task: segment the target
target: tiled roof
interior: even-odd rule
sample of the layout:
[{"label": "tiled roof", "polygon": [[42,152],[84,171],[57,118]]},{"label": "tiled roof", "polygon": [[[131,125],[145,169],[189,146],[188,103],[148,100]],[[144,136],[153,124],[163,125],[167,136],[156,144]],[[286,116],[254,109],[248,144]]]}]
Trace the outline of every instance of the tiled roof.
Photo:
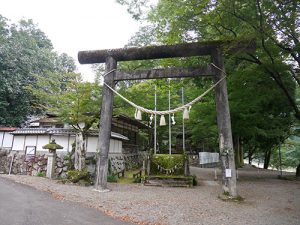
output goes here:
[{"label": "tiled roof", "polygon": [[[73,129],[63,128],[19,128],[12,132],[11,133],[11,134],[16,135],[23,135],[27,134],[31,135],[38,134],[44,134],[63,135],[74,135],[78,132],[77,131]],[[112,132],[111,132],[111,138],[113,138],[123,140],[130,140],[125,136],[118,133]],[[90,130],[88,133],[88,135],[93,136],[98,136],[98,130]]]},{"label": "tiled roof", "polygon": [[0,127],[0,131],[14,131],[18,128],[11,127]]},{"label": "tiled roof", "polygon": [[18,129],[10,133],[14,134],[12,135],[27,134],[47,134],[47,128],[18,128]]},{"label": "tiled roof", "polygon": [[78,132],[77,131],[73,129],[65,128],[45,128],[47,129],[47,133],[52,134],[65,134],[70,135],[68,134],[74,135]]}]

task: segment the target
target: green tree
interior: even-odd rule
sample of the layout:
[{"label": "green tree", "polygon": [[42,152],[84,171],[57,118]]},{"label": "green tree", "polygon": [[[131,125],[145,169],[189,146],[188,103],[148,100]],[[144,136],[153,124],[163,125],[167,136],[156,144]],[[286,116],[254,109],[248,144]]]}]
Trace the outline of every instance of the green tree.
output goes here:
[{"label": "green tree", "polygon": [[246,60],[259,66],[272,78],[282,92],[286,97],[288,102],[293,108],[296,118],[300,118],[299,110],[294,97],[294,93],[290,91],[288,87],[284,82],[286,76],[290,76],[298,83],[299,57],[299,22],[300,5],[297,0],[289,1],[249,1],[245,0],[233,1],[228,0],[214,1],[203,0],[201,1],[176,1],[160,0],[155,10],[149,14],[148,20],[156,25],[157,39],[164,43],[176,43],[190,41],[207,40],[216,39],[221,40],[251,38],[256,38],[257,42],[257,50],[254,54],[250,53],[245,56],[237,56],[241,59]]},{"label": "green tree", "polygon": [[[214,40],[235,40],[256,38],[257,52],[244,55],[234,55],[232,59],[226,61],[226,68],[229,75],[239,67],[240,74],[235,76],[242,76],[242,69],[249,67],[253,71],[249,74],[257,74],[259,80],[263,79],[268,88],[273,82],[281,92],[276,93],[272,100],[265,94],[258,99],[272,105],[277,98],[283,94],[288,105],[287,112],[278,112],[284,115],[288,114],[290,109],[293,109],[295,117],[299,120],[300,116],[298,106],[295,97],[295,84],[299,85],[298,71],[299,67],[299,41],[300,5],[297,0],[287,1],[263,1],[259,0],[253,1],[241,0],[237,1],[223,0],[218,1],[202,0],[176,1],[160,0],[155,8],[149,12],[143,11],[142,1],[127,1],[120,2],[134,10],[128,10],[134,14],[147,12],[147,16],[141,17],[135,15],[135,19],[142,19],[150,24],[152,33],[156,35],[156,43],[163,43],[170,44],[193,41]],[[231,98],[233,118],[233,134],[239,139],[240,135],[253,136],[259,136],[260,138],[251,139],[247,142],[243,141],[249,149],[249,153],[266,148],[265,158],[269,159],[270,150],[278,141],[278,136],[285,137],[291,122],[285,124],[280,122],[291,118],[281,118],[277,111],[280,109],[280,104],[269,110],[257,101],[252,102],[260,113],[264,112],[261,118],[265,115],[274,116],[275,121],[268,119],[264,120],[259,118],[260,114],[256,114],[251,111],[251,104],[240,107],[246,111],[239,111],[235,105],[239,104],[239,93],[235,99]],[[235,89],[239,89],[239,83],[231,82],[230,95],[234,96]],[[252,123],[255,117],[260,124],[249,124],[246,129],[241,129],[242,124]],[[270,124],[276,126],[270,130],[278,129],[275,133],[265,131],[270,128]],[[253,83],[255,89],[264,90],[258,83]],[[138,37],[144,37],[139,32]],[[277,107],[275,116],[273,115],[276,107]],[[250,63],[241,64],[246,61]],[[244,77],[240,79],[248,79]]]},{"label": "green tree", "polygon": [[[291,127],[293,122],[293,118],[291,114],[292,108],[288,103],[285,98],[280,92],[276,85],[260,67],[246,63],[243,64],[246,66],[236,70],[231,74],[229,81],[230,89],[230,103],[232,120],[233,136],[238,137],[244,142],[246,151],[250,160],[250,162],[255,150],[261,152],[264,156],[265,168],[268,168],[270,158],[273,148],[289,136]],[[295,90],[295,83],[287,76],[285,77],[289,79],[288,84],[289,82],[289,89]]]},{"label": "green tree", "polygon": [[66,70],[71,71],[75,69],[75,65],[73,60],[65,54],[60,56],[55,53],[51,42],[43,32],[34,24],[32,20],[22,20],[17,24],[10,24],[5,17],[0,16],[0,124],[8,126],[20,126],[24,121],[28,115],[38,113],[31,105],[35,98],[24,88],[30,84],[34,85],[35,81],[35,74],[42,76],[47,72],[62,71]]},{"label": "green tree", "polygon": [[37,102],[36,106],[57,115],[61,120],[63,122],[70,124],[77,132],[76,137],[75,160],[75,169],[81,170],[85,168],[85,156],[86,154],[85,143],[88,132],[91,128],[95,128],[99,118],[99,112],[101,101],[101,87],[96,83],[83,82],[79,74],[71,73],[62,74],[56,73],[48,73],[48,76],[36,76],[37,82],[35,86],[30,85],[26,88],[36,97]]}]

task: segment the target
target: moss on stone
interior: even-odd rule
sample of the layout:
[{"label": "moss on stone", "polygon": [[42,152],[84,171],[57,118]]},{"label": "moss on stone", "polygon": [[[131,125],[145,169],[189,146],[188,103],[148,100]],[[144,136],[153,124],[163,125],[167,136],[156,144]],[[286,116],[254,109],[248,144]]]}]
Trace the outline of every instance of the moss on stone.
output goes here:
[{"label": "moss on stone", "polygon": [[81,171],[77,170],[71,170],[67,171],[67,176],[68,180],[72,182],[73,183],[83,183],[84,180],[84,183],[88,183],[90,184],[92,183],[90,174],[86,169]]},{"label": "moss on stone", "polygon": [[55,142],[54,138],[50,143],[45,145],[44,147],[43,145],[43,149],[49,149],[51,151],[58,149],[63,149],[63,147]]}]

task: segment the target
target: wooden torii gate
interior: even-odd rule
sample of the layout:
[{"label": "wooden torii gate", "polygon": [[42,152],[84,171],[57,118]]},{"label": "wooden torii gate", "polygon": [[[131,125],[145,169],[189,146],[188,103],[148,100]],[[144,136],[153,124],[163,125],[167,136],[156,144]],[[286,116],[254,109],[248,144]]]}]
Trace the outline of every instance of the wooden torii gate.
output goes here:
[{"label": "wooden torii gate", "polygon": [[[254,48],[254,41],[237,42],[225,41],[211,41],[205,42],[189,43],[173,45],[153,46],[137,48],[109,49],[107,50],[81,51],[78,54],[78,59],[81,64],[105,63],[106,67],[106,72],[114,71],[104,77],[104,82],[114,89],[115,82],[125,80],[175,78],[203,76],[213,76],[216,83],[223,76],[222,71],[225,71],[223,55],[222,50],[233,53],[239,51],[252,51]],[[223,192],[227,193],[233,197],[237,197],[236,178],[236,174],[232,136],[230,115],[227,90],[226,79],[223,79],[215,88],[218,131],[219,133],[219,145],[221,158],[222,176],[222,184]],[[107,187],[108,156],[111,130],[111,123],[113,107],[113,93],[109,88],[104,85],[103,89],[99,136],[98,143],[99,156],[97,160],[96,181],[95,188],[100,191],[105,191]],[[210,65],[197,68],[170,68],[134,71],[126,73],[116,70],[118,61],[144,60],[181,57],[204,56],[206,55],[211,56],[211,62],[220,69],[218,69]]]}]

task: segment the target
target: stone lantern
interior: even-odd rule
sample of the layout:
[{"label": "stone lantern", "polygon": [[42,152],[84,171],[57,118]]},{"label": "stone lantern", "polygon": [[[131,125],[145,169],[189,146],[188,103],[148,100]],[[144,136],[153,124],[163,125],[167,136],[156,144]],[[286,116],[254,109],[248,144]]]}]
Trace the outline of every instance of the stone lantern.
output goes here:
[{"label": "stone lantern", "polygon": [[56,150],[59,149],[63,149],[63,147],[56,143],[54,139],[52,139],[50,143],[44,146],[43,145],[43,149],[48,149],[49,151],[48,155],[47,153],[48,158],[47,163],[47,172],[46,177],[50,178],[51,180],[54,176],[56,160]]}]

